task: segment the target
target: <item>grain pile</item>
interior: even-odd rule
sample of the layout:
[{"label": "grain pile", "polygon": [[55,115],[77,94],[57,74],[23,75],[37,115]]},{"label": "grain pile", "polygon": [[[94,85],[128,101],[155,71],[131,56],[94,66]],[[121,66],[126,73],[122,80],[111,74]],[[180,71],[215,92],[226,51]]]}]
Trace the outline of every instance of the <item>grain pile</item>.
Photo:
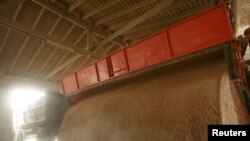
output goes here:
[{"label": "grain pile", "polygon": [[176,66],[154,71],[123,82],[121,82],[111,85],[107,85],[105,89],[101,88],[97,90],[89,92],[89,96],[84,99],[80,102],[74,105],[66,112],[60,131],[59,136],[62,141],[153,141],[202,141],[207,140],[207,124],[232,123],[236,124],[240,122],[238,115],[238,108],[233,99],[227,72],[227,67],[224,58],[219,55],[210,56],[191,63],[182,63]]}]

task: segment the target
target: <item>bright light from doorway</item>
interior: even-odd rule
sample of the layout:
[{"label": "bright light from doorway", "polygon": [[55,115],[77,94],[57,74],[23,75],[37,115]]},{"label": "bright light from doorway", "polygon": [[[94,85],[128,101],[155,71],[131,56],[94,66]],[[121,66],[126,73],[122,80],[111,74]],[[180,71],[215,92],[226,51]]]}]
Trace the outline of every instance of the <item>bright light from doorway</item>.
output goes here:
[{"label": "bright light from doorway", "polygon": [[26,109],[29,104],[39,99],[43,96],[44,96],[44,92],[34,89],[28,88],[27,88],[18,88],[11,90],[11,96],[10,100],[11,106],[14,111],[17,111],[21,109]]}]

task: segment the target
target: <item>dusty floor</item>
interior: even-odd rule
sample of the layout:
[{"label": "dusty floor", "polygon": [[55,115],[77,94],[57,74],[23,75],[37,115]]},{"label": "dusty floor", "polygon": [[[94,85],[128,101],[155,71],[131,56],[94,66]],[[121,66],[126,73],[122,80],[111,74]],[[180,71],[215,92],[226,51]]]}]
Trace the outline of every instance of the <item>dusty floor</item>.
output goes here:
[{"label": "dusty floor", "polygon": [[116,83],[94,91],[89,91],[87,95],[89,95],[80,102],[72,106],[67,112],[63,121],[59,136],[62,141],[78,141],[82,140],[91,141],[203,141],[207,140],[207,124],[230,123],[239,124],[237,105],[234,104],[227,74],[227,66],[221,54],[206,57],[191,63],[182,63],[177,66],[159,70],[122,82]]}]

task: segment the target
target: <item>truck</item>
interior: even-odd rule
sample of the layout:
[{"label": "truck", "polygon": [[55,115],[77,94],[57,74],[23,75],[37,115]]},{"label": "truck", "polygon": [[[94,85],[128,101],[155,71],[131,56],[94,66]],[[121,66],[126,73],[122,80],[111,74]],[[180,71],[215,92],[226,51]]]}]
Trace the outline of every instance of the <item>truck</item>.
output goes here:
[{"label": "truck", "polygon": [[36,138],[38,140],[52,140],[54,141],[56,138],[57,132],[60,126],[64,113],[68,106],[68,103],[66,98],[62,95],[56,92],[53,92],[49,91],[51,92],[46,92],[45,95],[38,99],[29,103],[27,107],[21,109],[13,112],[13,127],[15,135],[14,141],[22,141],[26,139],[32,138]]}]

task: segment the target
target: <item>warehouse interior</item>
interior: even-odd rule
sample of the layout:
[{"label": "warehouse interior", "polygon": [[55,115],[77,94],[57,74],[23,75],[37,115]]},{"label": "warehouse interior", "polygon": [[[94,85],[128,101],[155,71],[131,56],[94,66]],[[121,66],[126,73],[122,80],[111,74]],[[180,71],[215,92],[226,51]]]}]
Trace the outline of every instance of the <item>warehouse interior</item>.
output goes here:
[{"label": "warehouse interior", "polygon": [[[0,141],[26,141],[53,140],[72,141],[83,140],[96,141],[103,140],[107,141],[140,140],[204,140],[206,136],[203,131],[208,123],[241,124],[249,124],[249,117],[244,95],[237,97],[238,89],[237,85],[227,74],[231,72],[227,67],[226,59],[221,56],[221,50],[209,55],[199,55],[191,59],[186,58],[175,66],[175,60],[169,63],[161,69],[158,69],[163,66],[145,68],[137,72],[120,76],[116,78],[95,84],[89,87],[80,89],[67,96],[63,80],[75,72],[119,51],[134,45],[166,29],[170,29],[192,17],[226,2],[230,12],[230,20],[235,38],[244,34],[245,29],[250,28],[250,0],[124,0],[0,0],[0,123]],[[15,108],[21,109],[45,95],[52,93],[48,100],[55,104],[57,109],[54,113],[62,116],[55,119],[56,123],[60,119],[58,131],[46,131],[46,135],[39,128],[42,124],[33,123],[25,127],[25,131],[20,132],[22,128],[15,130],[13,125]],[[224,102],[218,102],[214,94],[217,89],[222,89],[226,91],[220,100],[224,101],[225,107],[221,106]],[[57,98],[66,103],[61,105],[52,100]],[[42,140],[35,136],[42,132]],[[165,96],[165,93],[176,93],[176,95]],[[196,127],[202,133],[193,133]],[[179,117],[174,115],[182,115],[182,113],[191,113]],[[242,104],[232,104],[242,100]],[[54,96],[54,92],[63,97]],[[178,132],[170,134],[170,130]],[[24,136],[23,132],[30,132]],[[204,94],[205,98],[198,95]],[[169,127],[173,123],[175,127]],[[226,95],[232,93],[231,97]],[[192,123],[197,121],[197,125]],[[36,129],[32,129],[34,124]]]}]

